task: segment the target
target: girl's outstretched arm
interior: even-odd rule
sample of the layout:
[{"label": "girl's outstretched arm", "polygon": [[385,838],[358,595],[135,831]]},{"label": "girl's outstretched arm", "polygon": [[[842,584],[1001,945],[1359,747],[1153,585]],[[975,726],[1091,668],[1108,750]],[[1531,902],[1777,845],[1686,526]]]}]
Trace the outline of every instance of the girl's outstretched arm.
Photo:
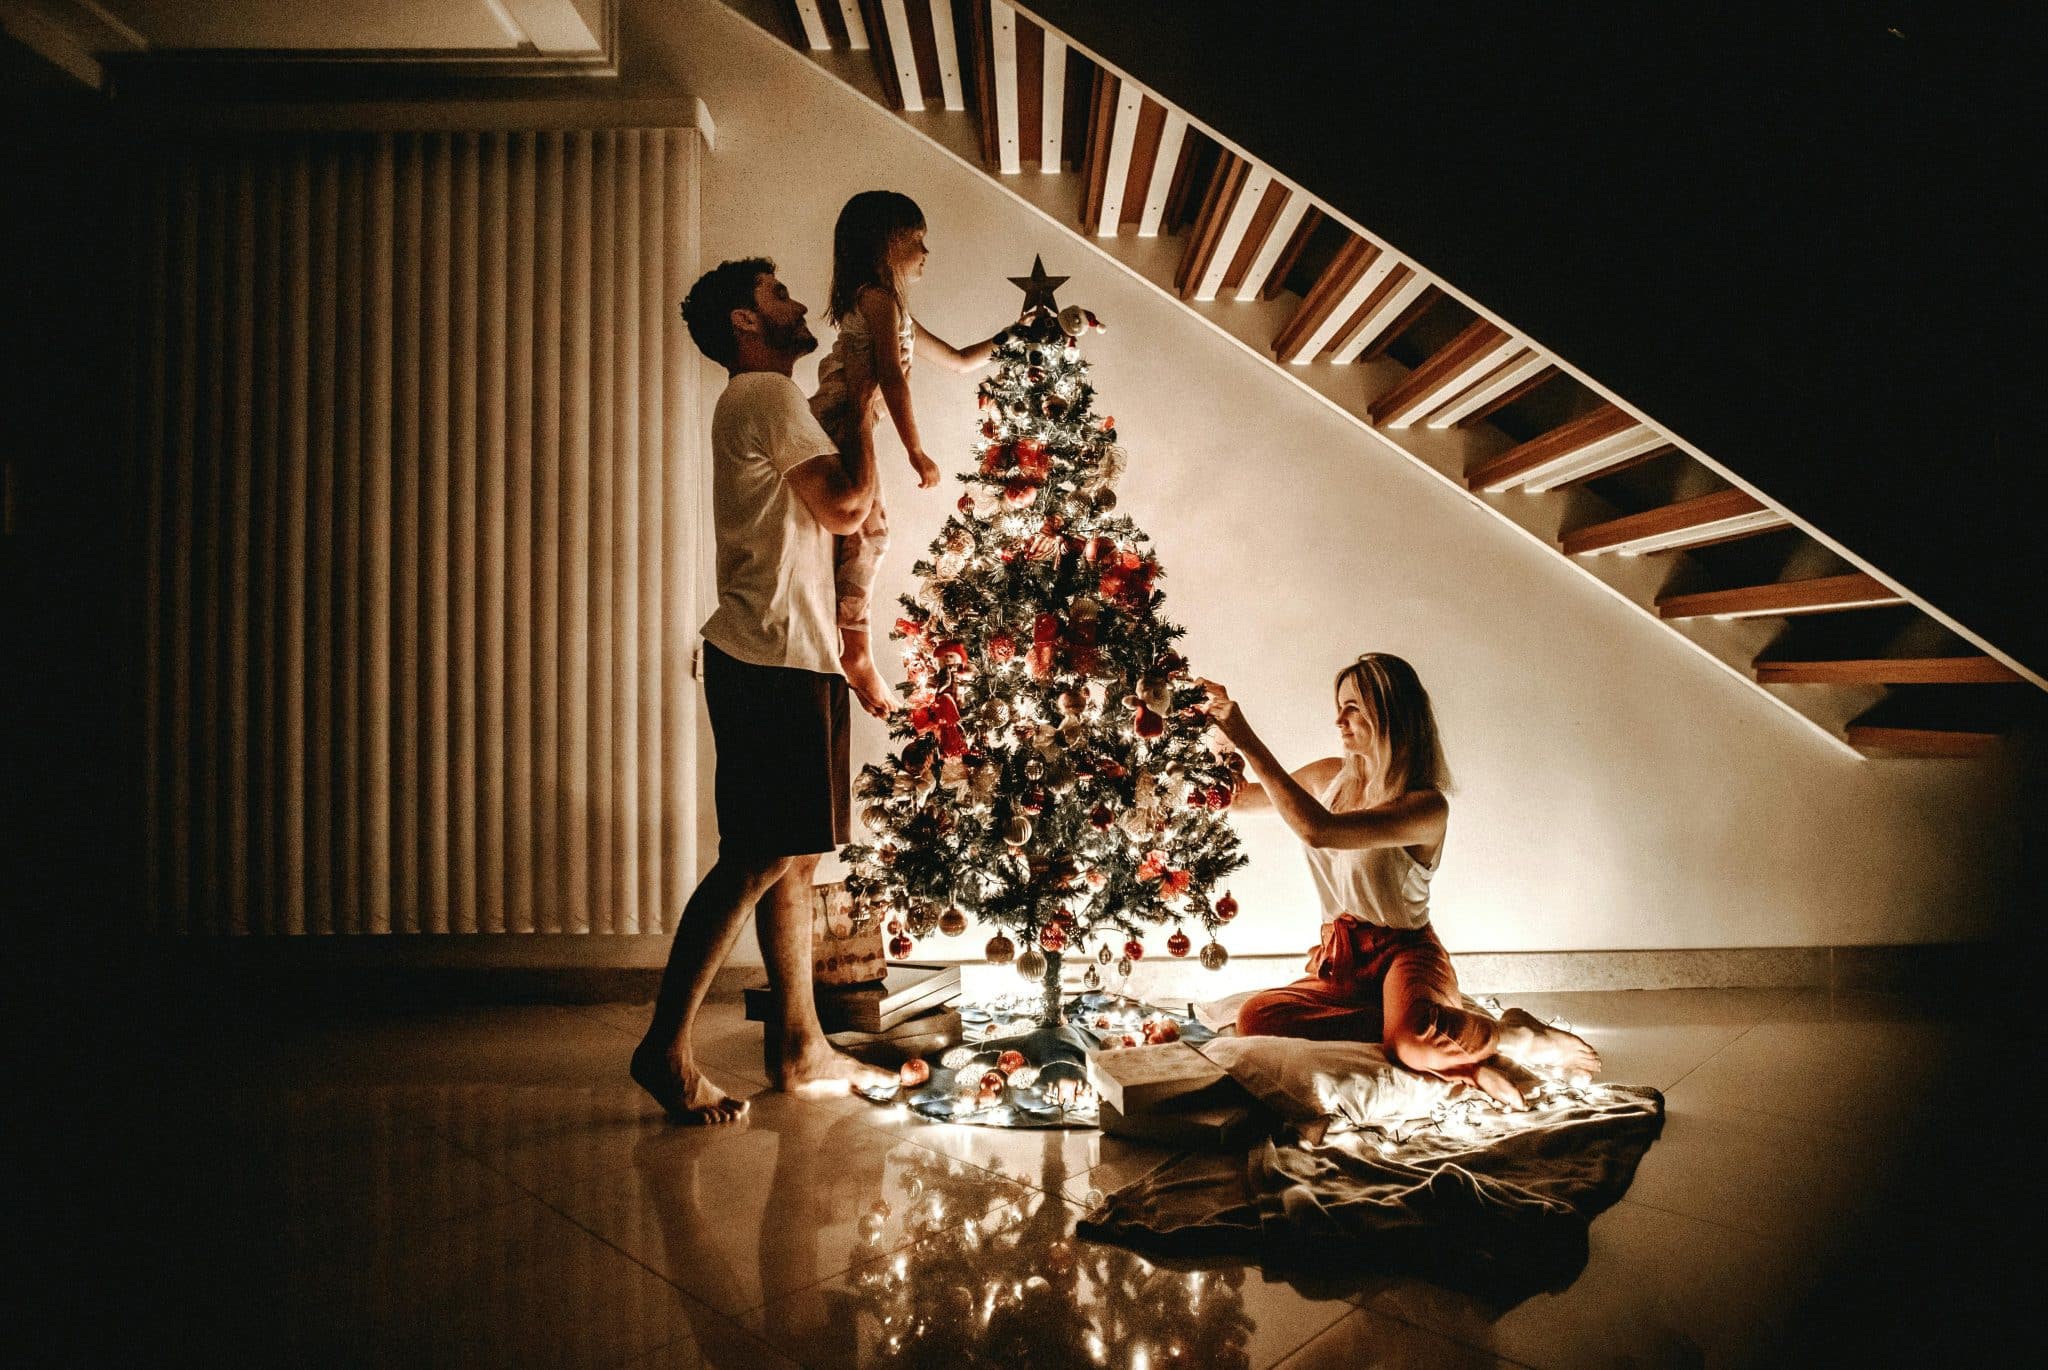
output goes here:
[{"label": "girl's outstretched arm", "polygon": [[1003,332],[963,349],[956,348],[928,330],[921,323],[913,320],[916,332],[918,354],[949,370],[959,374],[967,374],[989,363]]},{"label": "girl's outstretched arm", "polygon": [[[1222,685],[1201,679],[1210,696],[1207,710],[1216,727],[1242,751],[1272,806],[1297,836],[1312,847],[1349,849],[1433,844],[1443,839],[1449,805],[1442,794],[1434,789],[1413,791],[1372,809],[1337,813],[1324,806],[1296,775],[1287,771],[1250,725]],[[1312,776],[1315,767],[1304,767],[1299,776]]]}]

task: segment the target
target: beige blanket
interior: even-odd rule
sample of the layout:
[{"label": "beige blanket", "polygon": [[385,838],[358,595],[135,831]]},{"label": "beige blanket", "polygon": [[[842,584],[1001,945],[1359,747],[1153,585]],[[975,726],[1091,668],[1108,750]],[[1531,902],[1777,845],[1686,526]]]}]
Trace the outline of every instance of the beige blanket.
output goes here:
[{"label": "beige blanket", "polygon": [[1389,1066],[1373,1046],[1227,1038],[1205,1045],[1226,1069],[1294,1125],[1284,1138],[1257,1145],[1248,1156],[1182,1156],[1110,1196],[1083,1222],[1083,1234],[1161,1254],[1230,1253],[1259,1259],[1272,1273],[1333,1267],[1404,1271],[1510,1298],[1568,1282],[1584,1266],[1588,1223],[1625,1193],[1640,1158],[1662,1130],[1664,1100],[1655,1089],[1635,1085],[1548,1086],[1527,1113],[1503,1113],[1469,1092],[1462,1095]]}]

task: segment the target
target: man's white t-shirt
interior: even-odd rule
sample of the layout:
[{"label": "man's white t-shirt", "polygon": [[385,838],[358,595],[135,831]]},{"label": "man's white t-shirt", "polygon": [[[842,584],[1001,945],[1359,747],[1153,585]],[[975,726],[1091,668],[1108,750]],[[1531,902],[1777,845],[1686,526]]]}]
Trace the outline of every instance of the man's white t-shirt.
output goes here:
[{"label": "man's white t-shirt", "polygon": [[748,372],[733,377],[716,404],[712,423],[713,491],[718,606],[701,630],[705,639],[735,659],[757,665],[839,674],[833,535],[816,520],[784,477],[796,465],[836,451],[793,379],[775,372]]}]

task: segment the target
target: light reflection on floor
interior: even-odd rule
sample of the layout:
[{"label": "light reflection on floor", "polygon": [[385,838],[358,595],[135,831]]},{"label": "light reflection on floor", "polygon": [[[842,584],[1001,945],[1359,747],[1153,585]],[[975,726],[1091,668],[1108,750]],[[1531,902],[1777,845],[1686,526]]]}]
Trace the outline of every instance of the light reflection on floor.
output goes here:
[{"label": "light reflection on floor", "polygon": [[944,1125],[864,1100],[798,1101],[766,1090],[757,1032],[734,1001],[709,1007],[699,1050],[718,1080],[755,1098],[749,1120],[730,1130],[677,1129],[662,1122],[622,1073],[645,1010],[626,1005],[505,1007],[374,1018],[190,1041],[185,1066],[164,1081],[169,1108],[155,1134],[171,1172],[148,1213],[163,1244],[165,1344],[202,1343],[220,1363],[579,1365],[1040,1365],[1742,1364],[1836,1343],[1848,1296],[1830,1283],[1886,1250],[1886,1233],[1940,1231],[1906,1165],[1944,1135],[1927,1100],[1975,1034],[1950,1016],[1884,998],[1799,991],[1663,991],[1515,997],[1537,1013],[1566,1015],[1603,1053],[1607,1078],[1663,1088],[1670,1120],[1624,1201],[1593,1224],[1589,1265],[1570,1287],[1504,1308],[1412,1279],[1367,1274],[1287,1283],[1231,1259],[1164,1264],[1075,1236],[1084,1198],[1147,1173],[1167,1153],[1087,1131],[1012,1131]]}]

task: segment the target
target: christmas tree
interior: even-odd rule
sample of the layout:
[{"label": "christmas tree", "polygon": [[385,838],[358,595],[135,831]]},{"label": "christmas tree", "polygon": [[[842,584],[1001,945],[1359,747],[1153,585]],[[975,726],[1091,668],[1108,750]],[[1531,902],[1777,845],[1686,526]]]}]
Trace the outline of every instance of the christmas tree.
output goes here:
[{"label": "christmas tree", "polygon": [[1054,279],[1035,260],[1021,320],[996,347],[994,373],[979,386],[980,423],[966,492],[913,572],[921,579],[890,636],[903,643],[906,707],[895,715],[890,736],[903,745],[859,776],[860,815],[876,842],[845,849],[858,916],[884,919],[898,960],[934,930],[960,936],[972,917],[999,927],[985,954],[1043,985],[1042,1024],[1058,1022],[1061,956],[1081,953],[1128,976],[1151,931],[1171,925],[1164,949],[1183,957],[1194,947],[1190,927],[1204,934],[1201,962],[1215,970],[1228,959],[1215,933],[1237,913],[1234,899],[1211,891],[1245,861],[1225,817],[1242,763],[1210,747],[1203,692],[1172,645],[1185,631],[1161,617],[1160,566],[1142,529],[1115,510],[1117,480],[1128,462],[1112,418],[1097,414],[1079,339],[1100,322],[1080,306],[1057,307]]}]

